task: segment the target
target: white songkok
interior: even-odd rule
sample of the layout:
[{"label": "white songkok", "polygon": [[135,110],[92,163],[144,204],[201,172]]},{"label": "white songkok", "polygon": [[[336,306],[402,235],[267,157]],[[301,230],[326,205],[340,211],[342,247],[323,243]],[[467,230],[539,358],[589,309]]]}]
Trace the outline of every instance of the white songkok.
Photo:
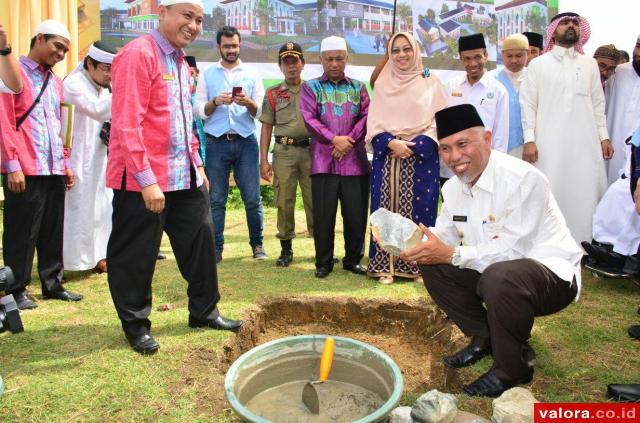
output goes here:
[{"label": "white songkok", "polygon": [[40,34],[52,35],[59,36],[66,39],[70,41],[71,37],[69,32],[67,28],[61,23],[57,21],[53,20],[46,20],[37,25],[35,31],[35,35]]},{"label": "white songkok", "polygon": [[331,37],[324,38],[321,42],[320,52],[340,50],[347,51],[347,45],[345,39],[341,37],[335,36],[329,36]]},{"label": "white songkok", "polygon": [[112,64],[115,54],[113,54],[98,48],[93,44],[89,48],[87,55],[96,61],[101,63]]},{"label": "white songkok", "polygon": [[204,5],[202,0],[161,0],[160,5],[161,6],[170,6],[176,4],[183,3],[187,3],[199,6],[204,10]]},{"label": "white songkok", "polygon": [[526,36],[522,34],[512,34],[504,39],[502,45],[502,51],[511,50],[526,50],[529,48],[529,44],[528,40]]}]

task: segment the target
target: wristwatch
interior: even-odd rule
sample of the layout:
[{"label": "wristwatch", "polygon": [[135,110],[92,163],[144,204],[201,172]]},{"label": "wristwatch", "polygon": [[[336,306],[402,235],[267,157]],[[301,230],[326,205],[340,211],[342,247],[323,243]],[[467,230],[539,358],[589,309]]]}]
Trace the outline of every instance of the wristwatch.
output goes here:
[{"label": "wristwatch", "polygon": [[451,261],[450,264],[457,267],[460,265],[461,261],[461,250],[459,246],[457,247],[455,247],[454,251],[451,257]]},{"label": "wristwatch", "polygon": [[12,49],[10,45],[3,49],[0,49],[0,56],[6,56],[12,53]]}]

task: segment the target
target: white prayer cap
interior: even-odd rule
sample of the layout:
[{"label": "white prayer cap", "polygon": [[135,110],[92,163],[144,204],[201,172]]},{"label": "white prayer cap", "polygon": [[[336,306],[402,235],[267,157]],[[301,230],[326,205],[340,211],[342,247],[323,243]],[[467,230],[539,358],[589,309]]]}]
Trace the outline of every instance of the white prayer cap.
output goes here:
[{"label": "white prayer cap", "polygon": [[330,36],[323,39],[321,42],[320,52],[340,50],[347,51],[347,45],[345,39],[341,37],[335,36]]},{"label": "white prayer cap", "polygon": [[199,6],[204,10],[204,5],[202,0],[161,0],[160,5],[161,6],[170,6],[176,4],[183,3],[187,3]]},{"label": "white prayer cap", "polygon": [[110,53],[99,48],[92,44],[88,51],[88,56],[98,62],[108,64],[112,64],[115,54]]},{"label": "white prayer cap", "polygon": [[53,35],[62,37],[68,40],[72,39],[67,28],[61,23],[57,21],[53,20],[46,20],[37,25],[35,31],[35,35],[40,34]]},{"label": "white prayer cap", "polygon": [[526,50],[529,48],[529,44],[528,39],[525,35],[521,34],[512,34],[504,39],[502,45],[502,51],[511,50]]}]

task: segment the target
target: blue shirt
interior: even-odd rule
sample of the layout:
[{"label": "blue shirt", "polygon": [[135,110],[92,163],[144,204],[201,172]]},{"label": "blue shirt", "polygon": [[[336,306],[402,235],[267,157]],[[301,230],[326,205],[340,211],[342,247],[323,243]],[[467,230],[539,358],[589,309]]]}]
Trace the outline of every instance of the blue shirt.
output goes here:
[{"label": "blue shirt", "polygon": [[196,97],[196,112],[204,121],[204,129],[207,134],[217,137],[229,132],[238,134],[243,137],[247,137],[253,134],[256,128],[254,118],[246,107],[235,104],[217,106],[211,115],[206,115],[204,110],[206,103],[222,93],[232,92],[233,87],[242,87],[243,93],[254,101],[259,109],[255,116],[259,116],[265,92],[261,76],[255,70],[245,66],[242,62],[234,68],[229,70],[225,69],[220,61],[215,65],[211,66],[201,73],[197,86]]},{"label": "blue shirt", "polygon": [[521,110],[519,102],[519,94],[513,86],[504,69],[497,74],[497,78],[504,86],[508,92],[509,100],[509,138],[507,151],[510,151],[522,145],[524,141],[524,138],[522,125]]}]

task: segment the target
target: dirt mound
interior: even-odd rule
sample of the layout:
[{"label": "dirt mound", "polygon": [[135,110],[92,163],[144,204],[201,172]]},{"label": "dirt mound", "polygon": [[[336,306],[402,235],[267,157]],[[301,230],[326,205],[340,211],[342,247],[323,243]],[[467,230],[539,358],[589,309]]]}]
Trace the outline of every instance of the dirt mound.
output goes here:
[{"label": "dirt mound", "polygon": [[232,414],[224,395],[224,375],[232,363],[242,354],[258,345],[287,336],[314,334],[328,334],[348,337],[371,344],[388,354],[401,368],[405,382],[404,393],[419,394],[434,388],[447,391],[459,385],[455,372],[448,372],[442,363],[441,357],[444,353],[453,351],[461,346],[463,337],[446,319],[436,306],[425,299],[414,300],[368,299],[345,297],[320,297],[291,296],[264,298],[244,312],[242,330],[226,342],[221,353],[201,348],[190,351],[181,368],[183,386],[170,388],[180,391],[195,386],[198,392],[197,407],[205,415],[222,417],[221,413],[232,419]]}]

